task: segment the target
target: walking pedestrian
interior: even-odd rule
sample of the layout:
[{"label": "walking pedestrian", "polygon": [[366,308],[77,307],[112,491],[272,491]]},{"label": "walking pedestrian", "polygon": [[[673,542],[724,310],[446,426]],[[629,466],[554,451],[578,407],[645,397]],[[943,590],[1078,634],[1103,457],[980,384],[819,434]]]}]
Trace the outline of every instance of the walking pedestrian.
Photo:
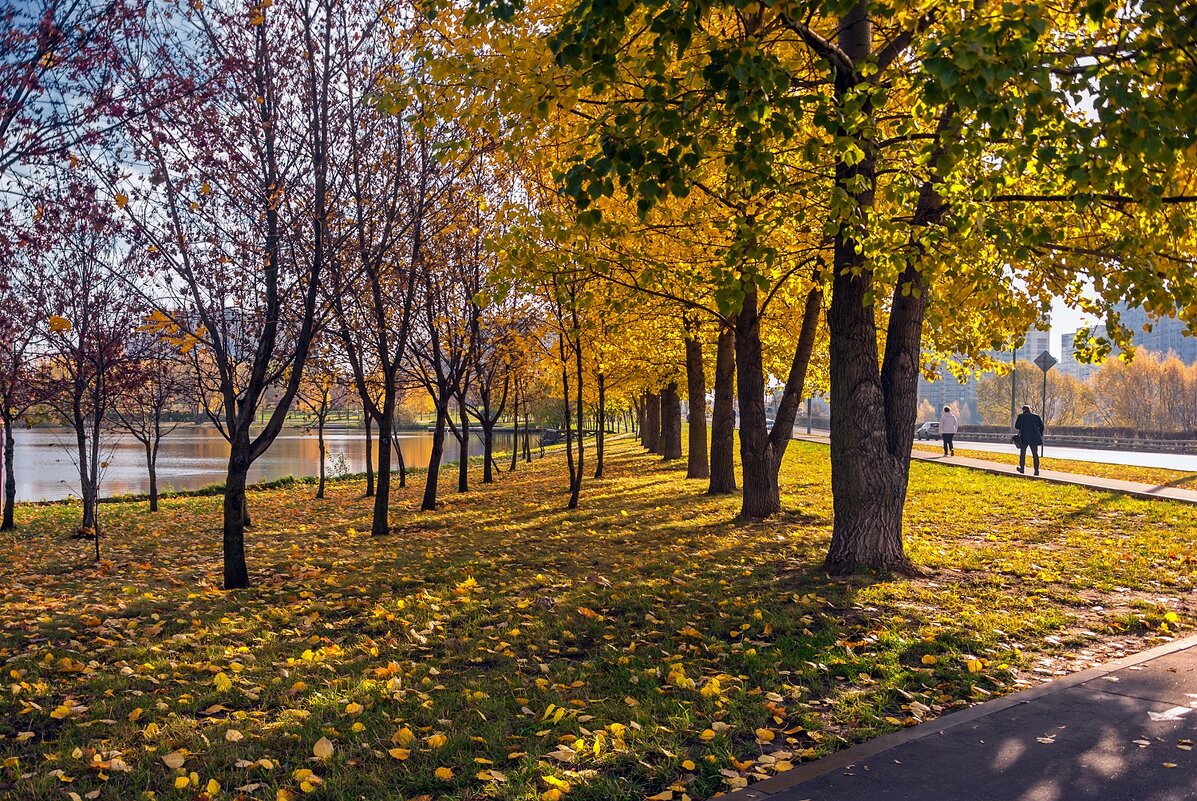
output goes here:
[{"label": "walking pedestrian", "polygon": [[1039,450],[1043,443],[1044,423],[1040,416],[1032,412],[1028,405],[1024,405],[1021,412],[1015,422],[1015,427],[1018,431],[1020,456],[1018,472],[1025,473],[1025,465],[1027,448],[1031,450],[1033,461],[1034,475],[1039,475],[1040,465]]},{"label": "walking pedestrian", "polygon": [[945,456],[954,455],[954,436],[957,432],[959,428],[959,423],[958,419],[951,410],[950,406],[945,406],[940,419],[940,431]]}]

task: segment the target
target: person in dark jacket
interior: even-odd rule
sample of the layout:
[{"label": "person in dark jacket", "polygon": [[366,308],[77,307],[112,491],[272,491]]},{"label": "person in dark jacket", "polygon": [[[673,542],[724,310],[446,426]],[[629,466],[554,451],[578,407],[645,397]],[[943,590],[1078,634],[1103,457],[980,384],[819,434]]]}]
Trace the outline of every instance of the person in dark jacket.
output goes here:
[{"label": "person in dark jacket", "polygon": [[1028,405],[1023,405],[1021,414],[1016,418],[1015,427],[1019,433],[1020,443],[1019,447],[1020,457],[1018,472],[1025,473],[1026,452],[1029,447],[1032,452],[1034,475],[1039,475],[1040,462],[1039,451],[1043,443],[1044,423],[1040,416],[1032,412]]}]

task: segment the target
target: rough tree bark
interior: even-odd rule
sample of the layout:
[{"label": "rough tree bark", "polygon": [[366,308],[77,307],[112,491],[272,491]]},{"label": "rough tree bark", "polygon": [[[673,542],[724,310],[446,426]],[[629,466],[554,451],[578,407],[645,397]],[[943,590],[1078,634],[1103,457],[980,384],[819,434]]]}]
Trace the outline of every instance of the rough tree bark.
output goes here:
[{"label": "rough tree bark", "polygon": [[816,338],[823,297],[820,272],[816,272],[813,278],[815,283],[806,298],[799,338],[769,438],[773,453],[773,483],[777,485],[782,460],[792,436],[794,426],[804,393],[805,380]]},{"label": "rough tree bark", "polygon": [[718,336],[712,414],[710,472],[708,495],[734,494],[737,490],[734,464],[735,416],[734,410],[735,372],[735,334],[732,328],[723,326]]},{"label": "rough tree bark", "polygon": [[363,413],[365,444],[365,463],[366,487],[364,497],[373,497],[375,494],[375,486],[373,462],[373,456],[372,419],[368,412],[363,409]]},{"label": "rough tree bark", "polygon": [[598,401],[596,432],[596,466],[594,478],[599,479],[603,478],[604,462],[606,415],[605,411],[606,389],[606,375],[600,372],[597,377]]},{"label": "rough tree bark", "polygon": [[421,508],[425,511],[430,511],[436,508],[437,491],[440,471],[440,466],[444,451],[444,442],[448,412],[446,399],[437,404],[436,411],[436,420],[433,433],[433,438],[428,470]]},{"label": "rough tree bark", "polygon": [[773,452],[766,423],[764,400],[765,386],[759,320],[758,294],[755,284],[746,285],[743,305],[736,317],[735,347],[736,373],[740,415],[740,450],[742,477],[742,498],[740,518],[765,518],[780,511],[780,500],[776,484],[773,479]]},{"label": "rough tree bark", "polygon": [[711,475],[708,459],[706,404],[706,383],[702,353],[702,343],[695,334],[685,338],[687,383],[688,425],[688,453],[687,478],[696,479],[707,478]]},{"label": "rough tree bark", "polygon": [[386,392],[377,419],[378,434],[377,439],[377,480],[375,488],[371,530],[372,536],[385,536],[389,534],[389,503],[394,411],[395,400],[393,392]]},{"label": "rough tree bark", "polygon": [[241,427],[230,444],[231,448],[227,472],[223,508],[224,584],[226,588],[248,588],[248,573],[244,553],[244,533],[246,509],[246,492],[247,474],[251,464],[249,432],[248,427]]},{"label": "rough tree bark", "polygon": [[0,524],[0,531],[13,529],[15,525],[14,513],[16,484],[14,460],[15,454],[15,438],[13,432],[13,418],[6,413],[3,417],[4,439],[4,491],[3,518]]},{"label": "rough tree bark", "polygon": [[513,399],[513,426],[512,449],[509,467],[509,472],[514,472],[516,468],[520,451],[520,432],[519,425],[520,421],[519,412],[519,400],[520,396],[518,383],[517,383]]},{"label": "rough tree bark", "polygon": [[[840,576],[863,568],[904,572],[914,570],[902,548],[902,514],[906,495],[910,450],[916,418],[915,390],[925,293],[918,273],[910,266],[898,278],[887,331],[885,362],[879,373],[873,274],[865,257],[858,248],[854,228],[844,227],[835,235],[833,293],[828,318],[831,341],[831,444],[834,517],[832,540],[824,565],[829,573]],[[873,206],[876,171],[874,143],[863,133],[849,131],[865,156],[853,166],[839,161],[835,169],[836,185],[856,202],[864,226]],[[864,64],[870,55],[872,33],[867,2],[859,2],[841,19],[839,45],[853,64]],[[845,103],[861,79],[855,70],[839,68],[835,76],[836,98]],[[900,291],[905,281],[913,291]]]},{"label": "rough tree bark", "polygon": [[460,432],[455,430],[454,434],[458,441],[459,445],[458,474],[458,482],[457,491],[462,494],[469,491],[468,469],[469,465],[469,443],[470,431],[469,416],[465,406],[463,393],[459,400],[459,420]]},{"label": "rough tree bark", "polygon": [[327,449],[324,434],[325,421],[324,414],[320,413],[317,421],[318,435],[319,466],[318,471],[318,486],[316,494],[316,499],[323,499],[325,496],[326,472],[326,457]]},{"label": "rough tree bark", "polygon": [[680,459],[682,454],[681,419],[680,400],[677,382],[670,382],[664,389],[661,396],[662,442],[661,448],[663,459],[667,461]]},{"label": "rough tree bark", "polygon": [[645,406],[646,410],[643,433],[646,447],[650,453],[661,454],[660,436],[661,426],[661,409],[660,398],[657,393],[645,393]]}]

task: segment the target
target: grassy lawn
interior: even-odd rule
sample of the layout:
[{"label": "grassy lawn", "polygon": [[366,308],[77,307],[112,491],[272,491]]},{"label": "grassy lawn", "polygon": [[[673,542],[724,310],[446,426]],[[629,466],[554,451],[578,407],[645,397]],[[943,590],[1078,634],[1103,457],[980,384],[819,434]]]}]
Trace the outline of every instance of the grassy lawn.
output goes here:
[{"label": "grassy lawn", "polygon": [[[1197,475],[1190,472],[1160,468],[1131,466],[1050,458],[1050,445],[1048,454],[1041,456],[1041,468],[1084,475],[1186,489],[1197,489]],[[961,448],[954,449],[958,456],[982,459],[1012,465],[1018,465],[1018,451],[1010,445],[1010,452],[994,452]],[[942,444],[915,441],[915,449],[942,454]],[[1029,452],[1026,460],[1030,464],[1031,458]]]},{"label": "grassy lawn", "polygon": [[783,473],[784,516],[751,526],[732,523],[739,500],[704,496],[705,482],[684,480],[684,463],[664,464],[623,439],[610,446],[607,480],[586,482],[581,510],[564,512],[564,461],[555,455],[463,497],[449,491],[440,511],[418,514],[418,486],[400,492],[393,536],[376,540],[368,535],[370,506],[357,483],[333,484],[328,499],[316,502],[308,485],[253,493],[249,561],[257,587],[233,593],[219,591],[219,497],[170,498],[155,517],[133,502],[105,505],[104,562],[89,562],[90,544],[68,540],[79,509],[68,504],[18,508],[19,531],[0,540],[8,555],[0,566],[0,654],[9,688],[0,701],[0,796],[26,799],[101,798],[412,799],[621,799],[711,797],[856,742],[1152,644],[1193,624],[1197,524],[1187,507],[915,463],[907,517],[908,550],[927,573],[923,579],[830,581],[818,570],[831,528],[827,447],[793,442]]}]

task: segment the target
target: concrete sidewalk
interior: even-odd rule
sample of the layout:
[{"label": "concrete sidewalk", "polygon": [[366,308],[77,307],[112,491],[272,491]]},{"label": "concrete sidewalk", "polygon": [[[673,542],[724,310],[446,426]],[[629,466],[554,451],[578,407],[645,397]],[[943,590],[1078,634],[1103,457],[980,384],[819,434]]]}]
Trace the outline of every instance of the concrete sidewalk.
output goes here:
[{"label": "concrete sidewalk", "polygon": [[1190,637],[1018,693],[999,698],[856,746],[807,764],[729,796],[740,801],[1140,801],[1183,801],[1197,798],[1197,756],[1192,749],[1197,736],[1197,637]]},{"label": "concrete sidewalk", "polygon": [[[1197,505],[1197,491],[1177,488],[1166,485],[1156,485],[1042,469],[1039,476],[1033,476],[1030,471],[1030,456],[1026,474],[1019,474],[1014,465],[981,459],[959,456],[946,457],[939,453],[914,449],[911,459],[942,464],[947,466],[964,467],[1021,479],[1038,480],[1085,487],[1093,490],[1115,492],[1147,499],[1164,499]],[[793,439],[826,444],[830,444],[827,436],[796,434]],[[964,448],[968,443],[961,443]]]}]

